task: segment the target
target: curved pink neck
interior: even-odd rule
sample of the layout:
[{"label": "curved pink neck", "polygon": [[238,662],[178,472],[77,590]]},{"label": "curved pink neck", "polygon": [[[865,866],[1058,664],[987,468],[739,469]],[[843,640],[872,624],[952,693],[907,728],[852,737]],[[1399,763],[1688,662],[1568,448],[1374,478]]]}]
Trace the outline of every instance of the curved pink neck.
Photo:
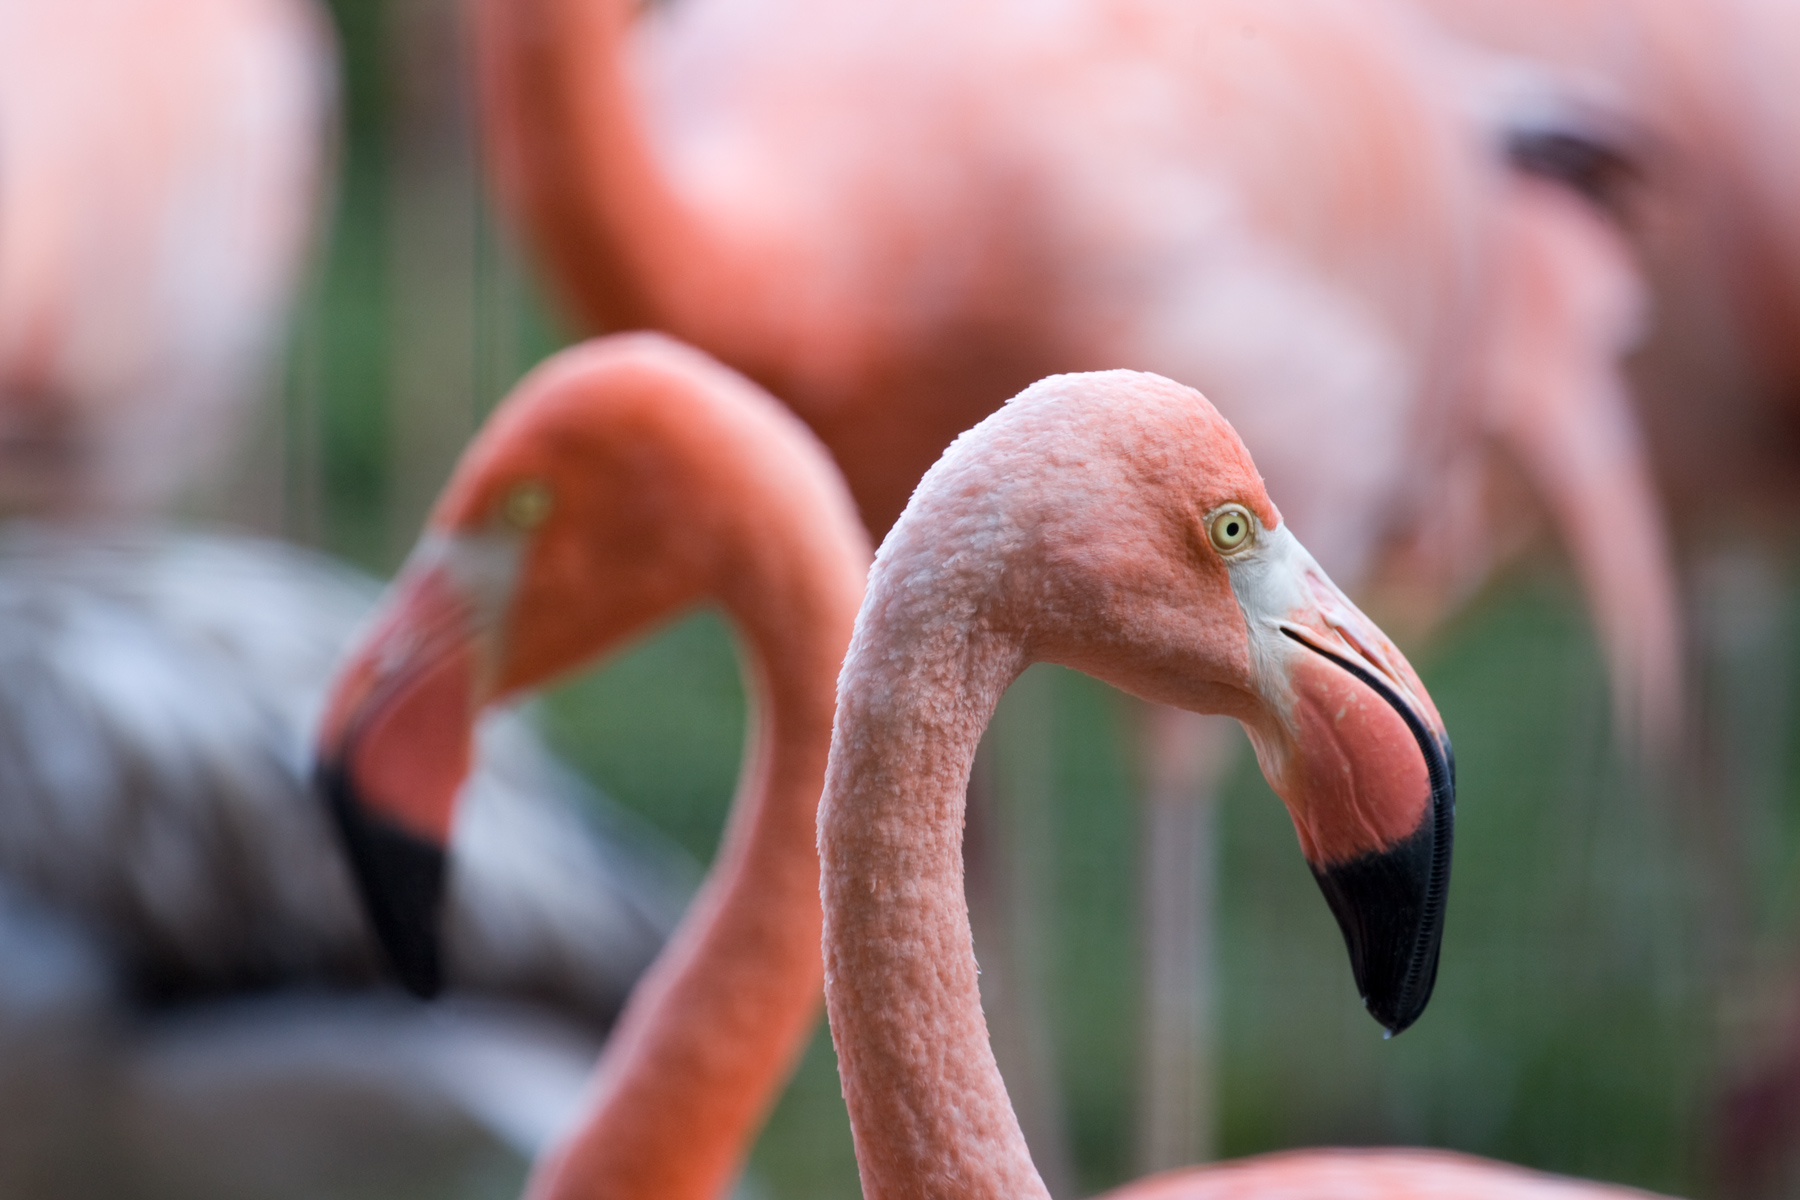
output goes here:
[{"label": "curved pink neck", "polygon": [[871,597],[841,680],[837,732],[819,815],[827,1000],[866,1198],[884,1200],[925,1196],[1007,1200],[1049,1196],[1031,1161],[991,1049],[980,1002],[963,880],[961,846],[966,786],[976,746],[1002,692],[1025,663],[1011,642],[903,587]]},{"label": "curved pink neck", "polygon": [[625,46],[634,7],[628,0],[473,0],[484,136],[491,169],[504,200],[523,223],[543,263],[584,322],[599,331],[655,327],[674,333],[753,373],[770,358],[771,329],[759,327],[770,307],[754,302],[767,278],[746,246],[696,212],[667,178],[647,135],[626,69]]},{"label": "curved pink neck", "polygon": [[724,839],[706,884],[668,946],[635,990],[602,1056],[583,1126],[561,1151],[541,1164],[527,1193],[535,1200],[606,1197],[610,1200],[714,1200],[726,1190],[817,1018],[821,979],[818,868],[813,832],[834,707],[833,685],[860,598],[860,548],[817,545],[768,571],[740,566],[737,585],[720,597],[745,638],[754,710],[747,758]]}]

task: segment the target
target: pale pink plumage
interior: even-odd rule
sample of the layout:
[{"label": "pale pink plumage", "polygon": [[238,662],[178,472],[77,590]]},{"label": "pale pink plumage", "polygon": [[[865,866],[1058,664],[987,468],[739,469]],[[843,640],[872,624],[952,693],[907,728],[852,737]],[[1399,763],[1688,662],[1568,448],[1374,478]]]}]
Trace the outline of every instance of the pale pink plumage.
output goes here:
[{"label": "pale pink plumage", "polygon": [[1507,54],[1562,98],[1567,119],[1631,159],[1638,177],[1623,189],[1625,228],[1642,260],[1655,300],[1655,319],[1635,371],[1659,476],[1678,518],[1705,511],[1700,534],[1711,532],[1716,505],[1724,498],[1753,512],[1776,507],[1786,516],[1800,500],[1788,437],[1800,376],[1800,225],[1792,217],[1800,207],[1800,104],[1794,103],[1792,81],[1800,65],[1800,8],[1781,0],[1421,0],[1449,28]]},{"label": "pale pink plumage", "polygon": [[[1800,513],[1800,461],[1792,434],[1800,414],[1800,118],[1793,79],[1800,70],[1800,6],[1779,0],[1423,0],[1448,27],[1506,53],[1562,98],[1564,125],[1617,155],[1631,172],[1615,190],[1621,224],[1648,282],[1654,318],[1632,370],[1650,456],[1684,559],[1702,581],[1709,558],[1752,550],[1782,556]],[[1722,1178],[1748,1195],[1763,1183],[1782,1190],[1771,1174],[1800,1112],[1800,1020],[1789,1014],[1777,1054],[1760,1053],[1725,1103],[1719,1151]],[[1730,829],[1734,820],[1712,814],[1734,801],[1745,773],[1733,760],[1751,752],[1727,715],[1699,743],[1708,760],[1694,782],[1709,806],[1708,821]],[[1702,627],[1743,629],[1739,613],[1704,616]],[[1719,886],[1741,870],[1743,849],[1729,847]]]},{"label": "pale pink plumage", "polygon": [[0,0],[0,510],[134,510],[165,499],[225,445],[236,415],[257,392],[256,374],[276,344],[318,198],[333,72],[327,29],[311,0]]},{"label": "pale pink plumage", "polygon": [[[1257,446],[1295,521],[1344,579],[1362,581],[1384,549],[1406,540],[1456,567],[1434,572],[1440,607],[1477,583],[1520,521],[1484,507],[1478,484],[1495,456],[1523,458],[1534,482],[1553,476],[1530,459],[1542,446],[1492,418],[1482,361],[1525,353],[1504,339],[1506,287],[1496,276],[1538,211],[1519,211],[1499,154],[1500,130],[1476,120],[1492,65],[1466,56],[1397,4],[1164,2],[840,5],[811,0],[707,0],[629,15],[617,0],[494,0],[479,7],[490,149],[503,194],[521,214],[556,282],[590,323],[665,328],[760,379],[814,427],[843,467],[871,529],[885,530],[934,456],[1005,394],[1048,372],[1131,365],[1204,387]],[[1585,530],[1570,539],[1609,635],[1622,690],[1663,689],[1627,705],[1658,720],[1674,711],[1679,654],[1666,640],[1677,605],[1642,464],[1628,461],[1598,479],[1562,473],[1549,507],[1560,525],[1582,506],[1634,513],[1609,539],[1630,549],[1596,557]],[[1619,385],[1583,390],[1556,379],[1529,402],[1579,410],[1561,428],[1571,434],[1631,424]],[[1600,323],[1561,327],[1572,357],[1610,365],[1632,335]],[[1628,459],[1637,449],[1629,436],[1598,449]],[[1454,534],[1440,517],[1449,508],[1469,517]]]},{"label": "pale pink plumage", "polygon": [[1105,1194],[1104,1200],[1648,1200],[1648,1192],[1567,1179],[1447,1152],[1424,1150],[1400,1151],[1343,1149],[1279,1153],[1146,1178]]}]

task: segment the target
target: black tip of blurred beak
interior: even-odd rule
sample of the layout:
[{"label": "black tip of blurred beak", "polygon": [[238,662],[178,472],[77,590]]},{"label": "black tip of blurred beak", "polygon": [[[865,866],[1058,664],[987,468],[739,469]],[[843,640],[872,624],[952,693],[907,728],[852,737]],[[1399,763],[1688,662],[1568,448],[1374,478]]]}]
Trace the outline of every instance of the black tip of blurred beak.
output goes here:
[{"label": "black tip of blurred beak", "polygon": [[436,845],[370,812],[360,800],[349,775],[338,761],[320,762],[315,776],[349,857],[364,907],[392,966],[404,987],[420,999],[433,999],[442,989],[438,928],[446,878],[446,853]]},{"label": "black tip of blurred beak", "polygon": [[1434,989],[1442,937],[1453,843],[1455,783],[1454,758],[1447,739],[1439,739],[1387,681],[1353,661],[1289,634],[1292,639],[1337,663],[1375,691],[1402,717],[1424,756],[1431,794],[1429,807],[1413,833],[1386,849],[1312,871],[1344,935],[1357,987],[1369,1011],[1392,1037],[1410,1027],[1424,1011]]}]

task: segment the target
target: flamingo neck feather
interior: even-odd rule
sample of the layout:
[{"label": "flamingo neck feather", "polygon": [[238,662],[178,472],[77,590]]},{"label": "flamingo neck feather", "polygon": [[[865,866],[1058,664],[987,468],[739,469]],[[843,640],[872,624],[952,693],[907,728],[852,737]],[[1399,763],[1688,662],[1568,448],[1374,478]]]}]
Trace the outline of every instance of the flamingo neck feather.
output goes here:
[{"label": "flamingo neck feather", "polygon": [[956,563],[943,561],[906,570],[891,561],[878,567],[839,687],[838,723],[819,821],[823,881],[827,1002],[866,1198],[880,1200],[914,1197],[1005,1198],[1046,1197],[993,1056],[980,1002],[963,877],[962,841],[966,787],[977,744],[1003,691],[1026,665],[1023,648],[956,602],[980,589],[970,586],[941,589],[918,577],[956,573]]}]

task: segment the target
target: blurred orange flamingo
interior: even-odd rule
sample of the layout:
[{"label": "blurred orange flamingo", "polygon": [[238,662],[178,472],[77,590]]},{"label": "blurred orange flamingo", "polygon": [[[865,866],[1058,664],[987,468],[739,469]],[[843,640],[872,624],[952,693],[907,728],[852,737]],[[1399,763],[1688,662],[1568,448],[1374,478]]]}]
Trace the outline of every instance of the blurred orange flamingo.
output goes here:
[{"label": "blurred orange flamingo", "polygon": [[762,381],[812,425],[842,465],[869,528],[886,530],[924,469],[951,438],[1032,377],[1124,361],[1207,386],[1264,451],[1265,467],[1340,575],[1361,579],[1386,543],[1461,519],[1465,536],[1431,538],[1464,589],[1518,525],[1513,511],[1487,531],[1477,493],[1495,446],[1521,463],[1561,525],[1582,568],[1631,708],[1674,704],[1673,616],[1656,512],[1615,362],[1635,337],[1636,277],[1612,230],[1506,171],[1468,107],[1458,53],[1393,5],[1215,3],[1200,9],[1153,3],[869,9],[787,0],[712,0],[633,16],[618,0],[476,0],[485,127],[500,193],[523,222],[557,288],[592,326],[665,328]]},{"label": "blurred orange flamingo", "polygon": [[[1003,691],[1031,661],[1062,662],[1157,702],[1232,716],[1246,728],[1268,781],[1287,806],[1309,864],[1345,932],[1364,1003],[1391,1032],[1403,1031],[1423,1010],[1435,981],[1451,850],[1455,779],[1442,720],[1407,661],[1328,579],[1278,514],[1246,449],[1199,393],[1155,376],[1117,371],[1042,380],[960,439],[926,476],[878,554],[844,668],[819,819],[827,998],[865,1195],[873,1200],[920,1196],[1046,1197],[988,1045],[962,881],[964,794],[977,742]],[[1107,1194],[1125,1200],[1219,1200],[1306,1196],[1311,1200],[1568,1200],[1639,1197],[1645,1193],[1560,1179],[1454,1155],[1425,1152],[1297,1152],[1156,1176]]]},{"label": "blurred orange flamingo", "polygon": [[[1221,2],[848,6],[799,0],[700,0],[645,11],[619,0],[476,0],[486,137],[501,196],[521,220],[557,288],[591,328],[663,328],[766,384],[816,430],[844,471],[870,530],[886,530],[921,474],[950,439],[1027,381],[1050,372],[1131,365],[1203,386],[1262,452],[1263,468],[1336,576],[1361,587],[1384,561],[1431,615],[1470,592],[1531,529],[1530,504],[1500,482],[1522,473],[1548,509],[1574,557],[1608,648],[1621,728],[1658,745],[1680,707],[1676,603],[1656,504],[1617,361],[1636,336],[1640,288],[1623,242],[1605,221],[1543,181],[1507,171],[1497,151],[1509,114],[1462,80],[1488,71],[1391,4]],[[1197,899],[1193,789],[1220,761],[1193,719],[1164,713],[1155,720],[1148,774],[1156,801],[1146,807],[1148,944],[1181,950]],[[1200,1050],[1176,1048],[1186,1002],[1153,981],[1144,1076],[1183,1074]],[[1168,970],[1179,994],[1193,967],[1177,952]],[[1149,1161],[1184,1160],[1189,1143]]]},{"label": "blurred orange flamingo", "polygon": [[701,602],[721,605],[742,636],[755,718],[729,826],[708,882],[665,951],[634,993],[600,1060],[582,1126],[558,1153],[541,1161],[532,1196],[711,1197],[722,1194],[818,1017],[822,976],[814,817],[828,749],[837,677],[867,570],[869,547],[841,478],[805,427],[755,386],[686,348],[647,334],[588,343],[550,359],[518,386],[464,455],[379,618],[339,673],[320,740],[320,771],[371,910],[404,979],[421,994],[438,989],[437,920],[448,834],[468,767],[474,723],[483,710],[593,660],[649,626]]}]

